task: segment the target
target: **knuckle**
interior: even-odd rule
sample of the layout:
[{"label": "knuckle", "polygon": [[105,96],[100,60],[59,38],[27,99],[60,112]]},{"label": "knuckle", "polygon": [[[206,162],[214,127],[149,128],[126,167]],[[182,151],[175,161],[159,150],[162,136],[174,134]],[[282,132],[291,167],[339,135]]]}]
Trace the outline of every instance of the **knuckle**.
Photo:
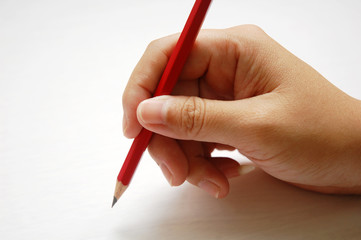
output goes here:
[{"label": "knuckle", "polygon": [[248,44],[246,45],[252,46],[256,43],[258,43],[263,40],[268,38],[268,36],[262,28],[256,25],[248,24],[246,25],[242,25],[232,28],[233,35],[234,34],[236,34],[237,38],[241,40],[243,44]]},{"label": "knuckle", "polygon": [[148,44],[148,45],[146,49],[145,53],[152,53],[156,51],[157,52],[159,51],[163,53],[165,44],[165,38],[161,38],[153,40]]},{"label": "knuckle", "polygon": [[152,40],[151,43],[150,41],[147,47],[147,49],[152,49],[158,46],[160,39],[154,39],[156,40]]},{"label": "knuckle", "polygon": [[176,40],[176,38],[174,38],[178,35],[173,34],[175,35],[171,35],[163,37],[156,39],[155,39],[148,43],[147,50],[152,49],[156,49],[161,50],[167,45],[170,43],[170,40]]},{"label": "knuckle", "polygon": [[249,31],[247,32],[260,33],[264,33],[264,30],[260,27],[258,25],[252,24],[247,24],[243,26],[245,30]]},{"label": "knuckle", "polygon": [[181,110],[181,114],[180,118],[181,128],[183,131],[187,132],[187,134],[194,137],[194,136],[198,135],[203,126],[205,117],[205,102],[203,99],[196,97],[189,97],[184,103]]},{"label": "knuckle", "polygon": [[249,35],[254,36],[261,35],[265,34],[264,30],[260,27],[256,25],[252,24],[247,24],[243,25],[240,25],[232,28],[230,28],[236,30],[239,34],[239,32],[243,33],[241,34],[247,36]]}]

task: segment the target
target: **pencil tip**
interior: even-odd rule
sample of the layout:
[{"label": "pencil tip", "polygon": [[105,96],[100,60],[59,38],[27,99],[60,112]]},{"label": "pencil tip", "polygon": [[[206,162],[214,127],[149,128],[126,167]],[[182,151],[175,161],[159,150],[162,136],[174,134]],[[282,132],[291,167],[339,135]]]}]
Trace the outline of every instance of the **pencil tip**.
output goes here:
[{"label": "pencil tip", "polygon": [[112,209],[113,207],[117,202],[118,200],[115,196],[113,198]]},{"label": "pencil tip", "polygon": [[127,185],[123,185],[122,182],[117,180],[115,189],[114,194],[113,205],[114,207],[114,205],[120,198],[127,188]]}]

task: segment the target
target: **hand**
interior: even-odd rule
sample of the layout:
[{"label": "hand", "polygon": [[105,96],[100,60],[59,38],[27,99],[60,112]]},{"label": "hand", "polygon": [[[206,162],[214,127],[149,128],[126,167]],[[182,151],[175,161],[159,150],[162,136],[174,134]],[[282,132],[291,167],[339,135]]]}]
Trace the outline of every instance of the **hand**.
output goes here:
[{"label": "hand", "polygon": [[169,36],[152,42],[133,71],[123,96],[124,119],[123,124],[125,137],[135,138],[143,126],[156,133],[153,137],[148,149],[150,154],[158,164],[172,186],[181,185],[185,180],[202,188],[214,197],[221,198],[226,196],[229,190],[228,178],[238,176],[243,172],[251,170],[252,166],[241,166],[233,159],[212,157],[211,153],[215,148],[237,150],[270,175],[303,188],[326,193],[361,193],[361,106],[359,101],[350,97],[334,86],[312,68],[290,53],[255,26],[241,26],[223,30],[205,30],[200,33],[173,93],[179,96],[164,96],[151,98],[177,40],[178,35]]}]

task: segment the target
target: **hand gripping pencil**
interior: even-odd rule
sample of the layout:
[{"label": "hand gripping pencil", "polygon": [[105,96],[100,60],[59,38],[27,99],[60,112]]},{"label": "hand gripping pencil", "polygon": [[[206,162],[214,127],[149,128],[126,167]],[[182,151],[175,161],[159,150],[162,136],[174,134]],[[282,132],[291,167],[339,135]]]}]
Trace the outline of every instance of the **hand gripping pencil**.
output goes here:
[{"label": "hand gripping pencil", "polygon": [[[173,51],[164,71],[153,97],[163,95],[167,95],[171,94],[172,90],[176,83],[191,50],[202,24],[210,4],[212,0],[196,0],[196,1],[188,18],[183,30]],[[153,133],[143,128],[139,134],[134,140],[117,178],[117,179],[112,206],[112,208],[124,192],[128,186],[138,164],[140,159],[148,145]]]}]

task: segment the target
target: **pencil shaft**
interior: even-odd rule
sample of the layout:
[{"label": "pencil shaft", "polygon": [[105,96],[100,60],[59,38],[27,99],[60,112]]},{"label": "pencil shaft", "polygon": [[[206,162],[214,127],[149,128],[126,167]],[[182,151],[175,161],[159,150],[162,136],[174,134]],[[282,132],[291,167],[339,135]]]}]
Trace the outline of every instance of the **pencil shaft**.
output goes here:
[{"label": "pencil shaft", "polygon": [[184,65],[192,49],[192,47],[200,29],[211,1],[212,0],[197,0],[194,5],[185,25],[176,45],[167,64],[159,83],[155,92],[153,96],[166,95],[171,94],[172,91],[176,83]]},{"label": "pencil shaft", "polygon": [[123,185],[128,185],[132,177],[141,158],[149,143],[152,136],[152,132],[148,131],[149,130],[143,128],[140,133],[134,140],[132,144],[130,149],[117,178]]},{"label": "pencil shaft", "polygon": [[[176,83],[184,65],[190,53],[198,33],[200,29],[211,1],[212,0],[196,0],[196,1],[189,16],[182,32],[174,49],[166,66],[162,76],[153,96],[166,95],[171,93]],[[117,178],[118,181],[125,186],[128,186],[139,162],[150,141],[153,133],[145,129],[142,129],[139,135],[134,140]]]}]

